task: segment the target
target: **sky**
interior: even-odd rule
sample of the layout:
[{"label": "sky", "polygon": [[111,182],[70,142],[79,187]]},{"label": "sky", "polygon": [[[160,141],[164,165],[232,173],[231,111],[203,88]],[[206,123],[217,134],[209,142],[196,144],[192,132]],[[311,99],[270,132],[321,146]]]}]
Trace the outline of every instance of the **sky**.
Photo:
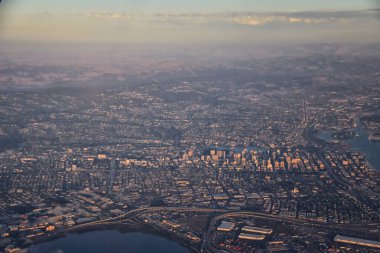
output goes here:
[{"label": "sky", "polygon": [[380,42],[380,1],[372,0],[223,0],[103,0],[67,0],[63,1],[45,0],[2,0],[0,7],[0,42],[36,42],[69,43],[167,44],[192,44],[196,43],[219,44],[240,44],[323,43],[375,43]]}]

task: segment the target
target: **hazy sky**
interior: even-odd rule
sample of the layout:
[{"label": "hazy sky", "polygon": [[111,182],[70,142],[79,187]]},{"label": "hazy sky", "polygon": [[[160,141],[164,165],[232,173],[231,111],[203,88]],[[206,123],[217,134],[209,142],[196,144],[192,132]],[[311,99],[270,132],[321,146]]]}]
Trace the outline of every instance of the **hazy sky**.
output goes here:
[{"label": "hazy sky", "polygon": [[378,1],[372,0],[224,0],[116,0],[67,0],[63,1],[45,0],[3,0],[0,6],[0,41],[43,42],[67,42],[74,43],[78,42],[137,43],[206,43],[261,44],[333,42],[363,43],[374,42],[380,42],[380,14]]}]

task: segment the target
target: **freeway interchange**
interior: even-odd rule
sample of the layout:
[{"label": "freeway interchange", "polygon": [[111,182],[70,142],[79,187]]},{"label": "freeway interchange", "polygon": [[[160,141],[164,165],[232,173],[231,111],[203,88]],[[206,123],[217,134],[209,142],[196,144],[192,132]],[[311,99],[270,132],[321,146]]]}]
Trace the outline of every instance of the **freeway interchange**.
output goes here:
[{"label": "freeway interchange", "polygon": [[[213,235],[216,231],[217,225],[220,221],[227,219],[252,219],[258,219],[266,221],[272,221],[283,222],[297,226],[310,227],[317,229],[335,231],[340,230],[349,231],[355,233],[366,233],[375,236],[379,236],[380,223],[362,224],[338,224],[328,223],[316,220],[298,218],[286,217],[278,215],[248,211],[231,211],[224,209],[196,208],[188,207],[147,207],[135,209],[115,217],[77,225],[68,228],[63,231],[50,233],[50,236],[58,236],[62,233],[70,233],[85,230],[90,230],[104,225],[109,226],[121,224],[134,224],[153,225],[142,222],[139,217],[144,214],[155,214],[161,212],[166,212],[192,214],[209,214],[212,218],[209,223],[206,231],[205,231],[199,244],[199,252],[205,253],[206,252],[237,252],[233,250],[219,249],[212,241]],[[162,230],[162,227],[153,226],[158,230]],[[176,236],[176,231],[169,231]]]}]

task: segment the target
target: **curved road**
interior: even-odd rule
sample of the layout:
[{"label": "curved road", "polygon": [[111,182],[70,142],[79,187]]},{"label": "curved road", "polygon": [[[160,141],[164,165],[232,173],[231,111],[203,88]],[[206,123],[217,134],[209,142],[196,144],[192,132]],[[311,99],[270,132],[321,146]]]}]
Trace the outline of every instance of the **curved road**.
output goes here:
[{"label": "curved road", "polygon": [[[270,214],[255,212],[233,212],[228,210],[222,209],[176,207],[148,207],[146,208],[141,208],[133,210],[119,216],[112,218],[91,222],[70,227],[63,231],[49,234],[51,236],[56,236],[62,233],[73,232],[77,230],[88,228],[93,226],[118,224],[133,220],[135,218],[144,213],[151,212],[167,211],[184,212],[211,213],[223,213],[220,215],[216,216],[212,219],[206,232],[203,237],[201,248],[201,252],[222,252],[214,247],[210,239],[219,220],[229,218],[246,218],[248,217],[253,218],[266,219],[289,222],[300,225],[314,226],[322,228],[333,229],[342,229],[361,233],[365,232],[370,233],[371,228],[377,230],[380,224],[374,223],[365,225],[361,224],[339,224],[327,223],[315,220],[297,218],[293,218]],[[374,234],[378,234],[378,232],[373,232]]]}]

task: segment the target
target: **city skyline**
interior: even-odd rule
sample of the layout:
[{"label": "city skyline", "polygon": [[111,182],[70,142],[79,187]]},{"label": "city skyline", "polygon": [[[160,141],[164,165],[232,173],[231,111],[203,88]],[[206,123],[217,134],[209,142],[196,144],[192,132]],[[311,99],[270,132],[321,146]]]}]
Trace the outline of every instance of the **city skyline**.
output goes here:
[{"label": "city skyline", "polygon": [[0,0],[0,253],[102,253],[106,252],[141,253],[245,253],[249,252],[330,253],[380,252],[380,0],[266,0],[124,0],[72,0],[62,1],[40,0]]}]

